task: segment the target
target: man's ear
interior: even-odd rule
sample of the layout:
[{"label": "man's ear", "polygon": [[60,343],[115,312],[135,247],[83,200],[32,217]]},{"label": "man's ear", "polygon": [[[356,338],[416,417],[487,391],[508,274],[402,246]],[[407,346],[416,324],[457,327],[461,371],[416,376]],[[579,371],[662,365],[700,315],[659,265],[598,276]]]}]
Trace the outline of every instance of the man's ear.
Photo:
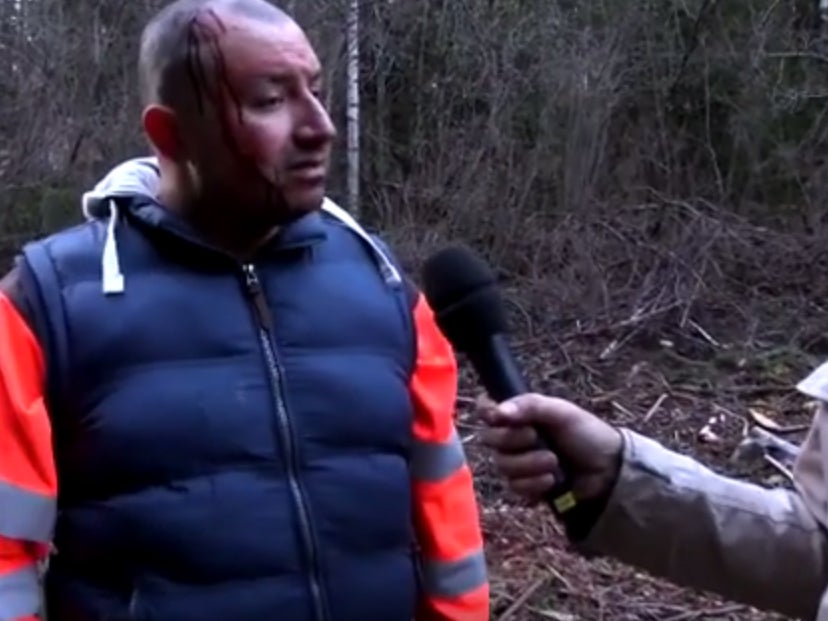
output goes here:
[{"label": "man's ear", "polygon": [[153,104],[145,108],[142,117],[143,128],[149,140],[160,155],[172,161],[181,161],[184,157],[184,146],[181,139],[180,127],[175,112],[166,106]]}]

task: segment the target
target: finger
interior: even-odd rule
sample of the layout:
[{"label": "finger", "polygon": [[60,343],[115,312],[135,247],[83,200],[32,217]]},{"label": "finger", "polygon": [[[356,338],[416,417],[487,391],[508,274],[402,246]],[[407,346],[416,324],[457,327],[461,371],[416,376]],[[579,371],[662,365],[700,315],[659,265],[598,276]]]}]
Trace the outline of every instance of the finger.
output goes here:
[{"label": "finger", "polygon": [[532,413],[520,409],[516,410],[512,403],[508,401],[500,404],[492,404],[481,407],[478,413],[482,420],[489,426],[506,427],[520,427],[532,424]]},{"label": "finger", "polygon": [[475,407],[475,412],[478,418],[482,420],[486,424],[492,426],[500,425],[497,404],[485,397],[479,397],[476,402]]},{"label": "finger", "polygon": [[497,404],[490,398],[486,392],[480,392],[475,399],[475,407],[479,409],[489,408],[496,407]]},{"label": "finger", "polygon": [[501,424],[524,424],[538,422],[538,418],[547,415],[555,399],[534,393],[527,393],[512,398],[499,404],[497,408],[497,417],[501,420]]},{"label": "finger", "polygon": [[518,454],[508,454],[500,453],[495,456],[495,465],[507,478],[512,479],[534,478],[554,473],[558,466],[558,461],[555,455],[549,451],[537,450],[530,452],[525,452]]},{"label": "finger", "polygon": [[537,434],[533,428],[529,427],[489,427],[482,429],[479,436],[482,444],[500,453],[512,453],[517,452],[524,453],[533,449],[537,446],[538,438]]},{"label": "finger", "polygon": [[518,479],[513,479],[509,481],[509,486],[516,494],[532,500],[539,500],[544,497],[546,493],[554,487],[556,483],[556,478],[550,474],[537,477],[530,477]]},{"label": "finger", "polygon": [[563,399],[532,393],[527,393],[508,400],[498,405],[497,416],[500,425],[523,425],[527,424],[540,425],[548,429],[562,428],[584,416],[589,414],[573,403]]}]

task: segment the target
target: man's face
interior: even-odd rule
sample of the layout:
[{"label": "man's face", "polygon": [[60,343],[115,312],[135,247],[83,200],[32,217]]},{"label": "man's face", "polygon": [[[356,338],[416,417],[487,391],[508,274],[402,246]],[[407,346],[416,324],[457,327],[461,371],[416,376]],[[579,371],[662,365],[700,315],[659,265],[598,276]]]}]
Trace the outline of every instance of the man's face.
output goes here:
[{"label": "man's face", "polygon": [[324,196],[331,149],[336,130],[321,101],[321,69],[316,55],[301,29],[292,22],[271,24],[207,12],[193,27],[198,49],[193,53],[190,72],[196,94],[197,111],[182,120],[182,128],[201,192],[228,202],[227,209],[244,208],[275,222],[318,208]]}]

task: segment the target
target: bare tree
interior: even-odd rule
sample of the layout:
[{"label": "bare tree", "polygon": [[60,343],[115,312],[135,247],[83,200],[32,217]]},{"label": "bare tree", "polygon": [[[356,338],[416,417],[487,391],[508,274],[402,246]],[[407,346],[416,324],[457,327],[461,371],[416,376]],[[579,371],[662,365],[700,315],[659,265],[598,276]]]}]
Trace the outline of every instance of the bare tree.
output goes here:
[{"label": "bare tree", "polygon": [[358,215],[360,207],[360,147],[359,142],[360,104],[359,95],[360,85],[359,20],[360,4],[359,0],[350,0],[348,10],[347,37],[347,102],[346,106],[347,132],[347,170],[348,204],[352,212]]}]

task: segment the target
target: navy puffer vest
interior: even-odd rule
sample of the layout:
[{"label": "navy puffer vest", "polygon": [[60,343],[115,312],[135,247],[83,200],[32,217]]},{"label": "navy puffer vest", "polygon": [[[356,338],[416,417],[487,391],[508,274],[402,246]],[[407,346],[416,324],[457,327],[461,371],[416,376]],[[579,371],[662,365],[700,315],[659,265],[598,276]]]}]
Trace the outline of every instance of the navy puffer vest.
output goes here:
[{"label": "navy puffer vest", "polygon": [[191,232],[148,198],[119,199],[120,220],[110,233],[124,277],[122,293],[102,293],[101,258],[108,235],[107,221],[89,222],[26,247],[25,256],[42,302],[36,323],[47,344],[50,400],[59,477],[59,515],[47,586],[49,621],[410,621],[414,615],[417,585],[408,465],[413,412],[408,391],[415,355],[408,297],[392,266],[363,235],[324,212],[308,215],[285,228],[249,266],[200,244]]}]

